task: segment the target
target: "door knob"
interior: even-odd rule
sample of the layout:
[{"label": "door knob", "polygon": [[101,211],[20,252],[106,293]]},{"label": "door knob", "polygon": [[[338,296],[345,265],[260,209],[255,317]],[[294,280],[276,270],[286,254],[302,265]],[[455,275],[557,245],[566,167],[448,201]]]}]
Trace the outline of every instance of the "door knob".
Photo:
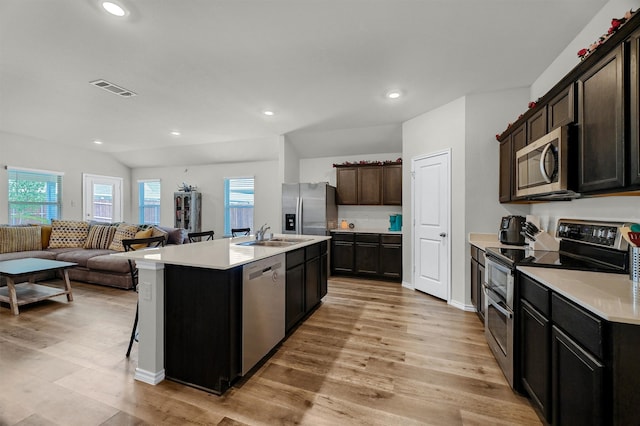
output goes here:
[{"label": "door knob", "polygon": [[443,232],[439,234],[439,236],[444,238],[445,236],[446,238],[447,234]]}]

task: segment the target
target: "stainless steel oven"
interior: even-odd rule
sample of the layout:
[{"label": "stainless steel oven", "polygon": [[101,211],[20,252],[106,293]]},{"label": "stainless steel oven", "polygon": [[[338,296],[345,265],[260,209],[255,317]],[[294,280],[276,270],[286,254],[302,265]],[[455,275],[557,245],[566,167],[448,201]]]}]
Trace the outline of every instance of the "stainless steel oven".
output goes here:
[{"label": "stainless steel oven", "polygon": [[512,268],[487,257],[485,264],[485,281],[484,285],[485,307],[485,334],[488,344],[511,387],[514,385],[514,319],[513,304],[514,282],[514,272]]}]

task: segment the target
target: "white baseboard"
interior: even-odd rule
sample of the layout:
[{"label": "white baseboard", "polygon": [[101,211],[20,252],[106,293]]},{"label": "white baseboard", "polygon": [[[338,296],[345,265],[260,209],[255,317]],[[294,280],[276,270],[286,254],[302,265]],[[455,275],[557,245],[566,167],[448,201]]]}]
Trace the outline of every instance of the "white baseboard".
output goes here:
[{"label": "white baseboard", "polygon": [[141,381],[148,384],[155,385],[161,382],[165,379],[165,371],[163,368],[160,372],[155,373],[138,368],[136,368],[134,379]]},{"label": "white baseboard", "polygon": [[472,312],[476,312],[476,308],[472,305],[465,304],[454,300],[452,300],[448,303],[452,306],[461,310],[466,311]]},{"label": "white baseboard", "polygon": [[407,288],[413,290],[415,290],[415,288],[412,283],[410,283],[406,281],[402,281],[402,287]]}]

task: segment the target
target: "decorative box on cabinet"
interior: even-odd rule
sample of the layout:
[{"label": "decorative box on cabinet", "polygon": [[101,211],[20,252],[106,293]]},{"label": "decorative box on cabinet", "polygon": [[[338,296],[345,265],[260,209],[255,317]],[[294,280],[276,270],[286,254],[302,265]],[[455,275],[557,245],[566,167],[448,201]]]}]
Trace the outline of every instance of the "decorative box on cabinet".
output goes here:
[{"label": "decorative box on cabinet", "polygon": [[174,227],[186,229],[189,232],[201,232],[201,192],[192,191],[190,192],[174,192]]}]

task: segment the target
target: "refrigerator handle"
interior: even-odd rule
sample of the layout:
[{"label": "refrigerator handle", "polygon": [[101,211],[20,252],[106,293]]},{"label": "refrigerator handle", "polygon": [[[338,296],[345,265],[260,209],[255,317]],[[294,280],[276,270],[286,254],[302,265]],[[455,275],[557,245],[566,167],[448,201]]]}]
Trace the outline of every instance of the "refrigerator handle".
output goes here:
[{"label": "refrigerator handle", "polygon": [[297,219],[296,234],[302,234],[302,229],[301,227],[303,223],[303,198],[299,197],[298,196],[297,203],[297,213],[296,217]]}]

